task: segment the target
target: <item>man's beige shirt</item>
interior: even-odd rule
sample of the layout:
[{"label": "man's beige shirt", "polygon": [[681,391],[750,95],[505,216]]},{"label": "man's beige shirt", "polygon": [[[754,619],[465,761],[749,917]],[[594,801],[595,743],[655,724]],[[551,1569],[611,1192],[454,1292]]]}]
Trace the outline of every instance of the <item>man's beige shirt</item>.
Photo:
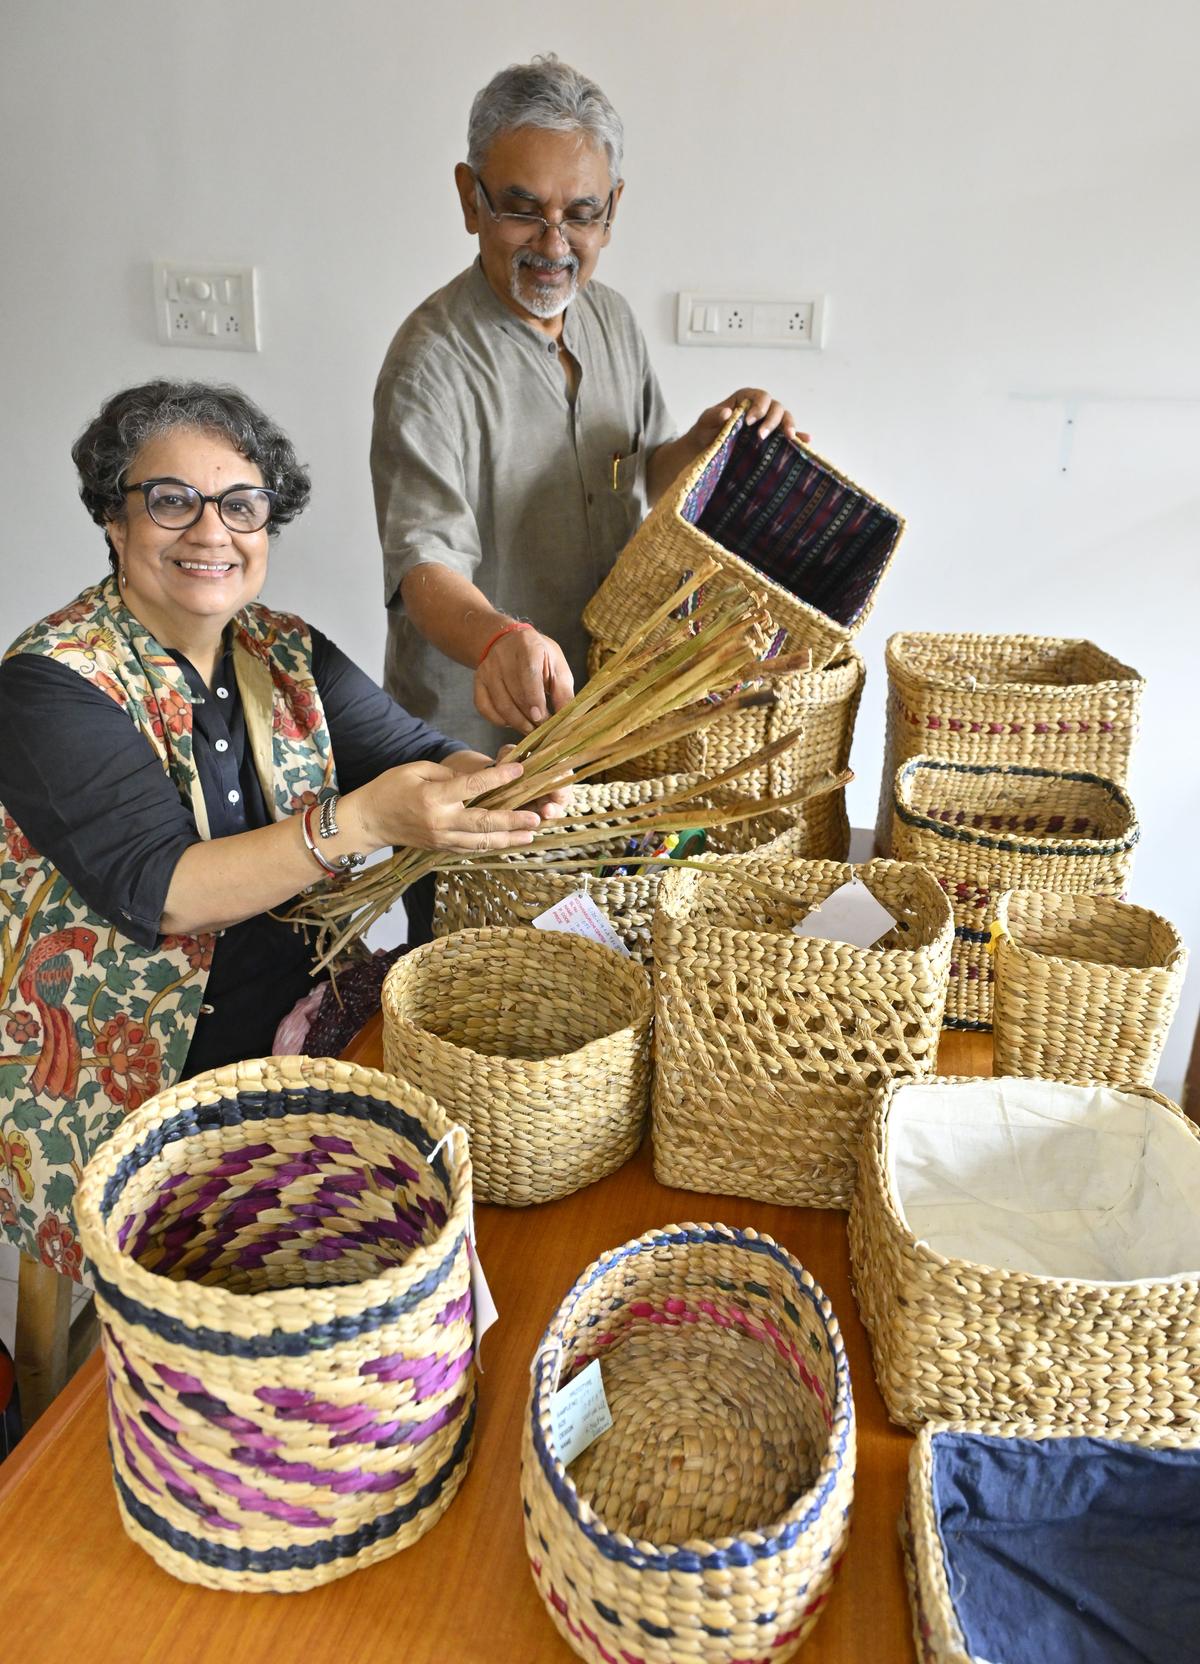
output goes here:
[{"label": "man's beige shirt", "polygon": [[496,608],[532,623],[560,643],[579,687],[585,678],[587,638],[580,619],[583,609],[645,513],[646,457],[674,433],[641,333],[624,298],[595,281],[580,292],[565,314],[562,340],[581,370],[573,403],[554,342],[518,318],[495,296],[478,262],[410,314],[389,348],[376,388],[371,464],[384,564],[388,628],[386,687],[408,710],[489,754],[506,738],[475,712],[472,673],[430,646],[413,628],[399,596],[403,577],[424,562],[441,563],[471,579]]}]

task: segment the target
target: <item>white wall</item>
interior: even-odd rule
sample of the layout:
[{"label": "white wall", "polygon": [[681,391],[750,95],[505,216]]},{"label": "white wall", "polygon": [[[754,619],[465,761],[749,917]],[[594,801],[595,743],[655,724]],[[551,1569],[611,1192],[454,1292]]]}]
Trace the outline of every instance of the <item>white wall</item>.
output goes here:
[{"label": "white wall", "polygon": [[[382,660],[381,588],[366,463],[372,381],[392,331],[411,306],[469,259],[450,183],[471,95],[500,64],[553,48],[606,87],[626,119],[628,191],[600,275],[626,291],[643,323],[671,404],[681,421],[737,385],[763,382],[786,396],[822,451],[907,513],[910,529],[861,642],[871,669],[855,750],[854,820],[873,820],[881,751],[884,638],[896,628],[975,628],[1089,636],[1150,675],[1144,734],[1131,785],[1144,822],[1133,892],[1200,941],[1195,845],[1200,803],[1193,758],[1200,431],[1200,216],[1196,215],[1200,15],[1191,0],[996,0],[656,0],[416,4],[414,0],[211,0],[199,9],[164,0],[110,0],[105,6],[8,0],[1,46],[4,388],[0,441],[8,549],[4,638],[100,572],[103,547],[75,502],[68,445],[105,393],[154,372],[236,378],[291,430],[316,479],[315,507],[277,546],[269,597],[313,616],[371,669]],[[148,277],[152,258],[254,262],[261,270],[265,349],[256,356],[164,349],[155,342]],[[682,350],[671,343],[674,291],[695,287],[831,296],[826,352]],[[1161,1078],[1177,1090],[1198,1002],[1195,982]],[[1067,403],[1077,410],[1069,471],[1059,471]]]}]

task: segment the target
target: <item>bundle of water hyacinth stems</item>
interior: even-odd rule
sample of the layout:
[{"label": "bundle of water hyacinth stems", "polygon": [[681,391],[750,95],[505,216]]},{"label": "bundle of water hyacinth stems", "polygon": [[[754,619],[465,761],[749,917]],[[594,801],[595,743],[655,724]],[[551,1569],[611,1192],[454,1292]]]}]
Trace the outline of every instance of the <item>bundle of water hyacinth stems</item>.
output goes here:
[{"label": "bundle of water hyacinth stems", "polygon": [[[696,571],[597,672],[571,701],[519,741],[508,760],[523,763],[523,777],[472,800],[474,806],[510,809],[540,801],[555,790],[605,774],[610,778],[631,759],[699,730],[726,713],[763,700],[762,684],[789,671],[809,668],[809,656],[762,658],[772,638],[769,617],[760,600],[733,579],[714,584],[721,568],[711,562]],[[501,858],[505,863],[554,855],[556,871],[594,866],[594,855],[574,863],[564,858],[574,846],[594,845],[598,836],[634,837],[726,825],[797,804],[842,786],[851,776],[847,770],[776,799],[732,797],[715,806],[709,796],[794,745],[801,732],[798,728],[723,773],[649,803],[545,819],[531,842]],[[287,913],[290,921],[317,929],[318,969],[329,964],[385,914],[410,885],[431,872],[497,866],[498,855],[403,849],[356,876],[301,898]],[[699,590],[700,603],[684,617],[678,610]],[[639,865],[638,857],[621,856],[622,865]]]}]

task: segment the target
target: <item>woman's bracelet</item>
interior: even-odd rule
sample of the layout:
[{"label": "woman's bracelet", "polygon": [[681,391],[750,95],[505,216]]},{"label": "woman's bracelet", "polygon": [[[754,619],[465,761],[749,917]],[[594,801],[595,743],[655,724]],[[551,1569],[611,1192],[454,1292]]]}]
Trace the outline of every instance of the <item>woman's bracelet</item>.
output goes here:
[{"label": "woman's bracelet", "polygon": [[495,633],[486,645],[477,662],[476,671],[480,668],[494,645],[503,637],[518,631],[533,629],[534,627],[530,622],[515,621],[508,624]]},{"label": "woman's bracelet", "polygon": [[304,810],[300,818],[303,838],[309,852],[327,874],[336,876],[340,869],[326,858],[319,848],[313,836],[310,824],[310,818],[317,810],[318,805],[311,805]]}]

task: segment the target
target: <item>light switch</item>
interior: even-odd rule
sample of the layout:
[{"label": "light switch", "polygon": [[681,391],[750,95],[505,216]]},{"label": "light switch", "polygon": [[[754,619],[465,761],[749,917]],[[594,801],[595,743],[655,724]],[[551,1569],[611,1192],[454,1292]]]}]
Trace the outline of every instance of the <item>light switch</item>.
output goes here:
[{"label": "light switch", "polygon": [[158,338],[165,344],[225,350],[258,351],[260,346],[257,301],[257,275],[255,267],[236,268],[182,265],[159,261],[154,264],[154,293]]}]

